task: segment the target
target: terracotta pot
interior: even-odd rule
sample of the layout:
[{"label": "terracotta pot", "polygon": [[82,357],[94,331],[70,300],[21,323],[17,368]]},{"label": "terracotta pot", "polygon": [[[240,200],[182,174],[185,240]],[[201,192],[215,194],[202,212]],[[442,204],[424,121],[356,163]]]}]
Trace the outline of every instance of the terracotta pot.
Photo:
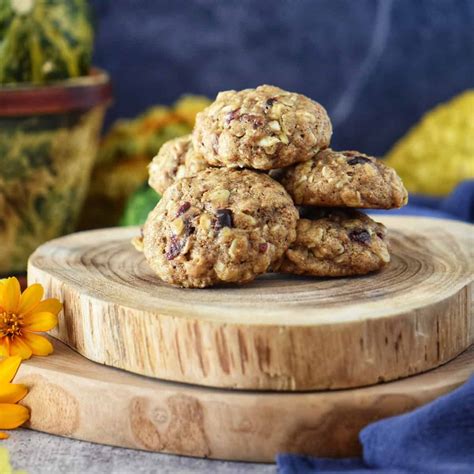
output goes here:
[{"label": "terracotta pot", "polygon": [[19,85],[0,87],[0,275],[25,271],[28,257],[41,243],[74,230],[78,216],[85,198],[96,153],[105,110],[111,99],[111,86],[108,74],[95,69],[90,76],[72,79],[45,86]]}]

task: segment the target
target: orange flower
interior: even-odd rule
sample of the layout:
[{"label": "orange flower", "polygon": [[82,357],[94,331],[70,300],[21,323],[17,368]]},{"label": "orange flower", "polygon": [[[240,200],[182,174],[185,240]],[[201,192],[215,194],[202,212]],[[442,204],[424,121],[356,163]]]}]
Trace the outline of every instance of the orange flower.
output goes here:
[{"label": "orange flower", "polygon": [[43,287],[39,284],[34,284],[30,286],[22,293],[17,279],[13,277],[0,280],[0,356],[18,355],[23,359],[27,359],[34,355],[46,356],[53,352],[53,346],[46,338],[34,333],[48,331],[57,325],[57,316],[62,307],[61,303],[56,299],[52,298],[41,301],[43,294]]},{"label": "orange flower", "polygon": [[[15,429],[29,419],[29,412],[27,408],[16,404],[21,400],[27,393],[27,388],[21,384],[14,384],[10,383],[16,374],[21,362],[21,356],[15,356],[4,359],[0,363],[0,429]],[[6,433],[0,432],[0,439],[5,439],[9,437]]]}]

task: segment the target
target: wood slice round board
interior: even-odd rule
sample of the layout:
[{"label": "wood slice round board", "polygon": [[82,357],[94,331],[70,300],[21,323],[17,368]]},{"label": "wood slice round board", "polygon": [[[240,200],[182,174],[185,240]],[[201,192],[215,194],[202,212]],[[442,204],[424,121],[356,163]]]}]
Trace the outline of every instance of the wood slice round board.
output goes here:
[{"label": "wood slice round board", "polygon": [[233,460],[272,462],[277,453],[288,452],[327,457],[359,455],[358,433],[366,425],[376,420],[409,411],[455,389],[474,373],[474,346],[451,362],[432,371],[402,380],[363,388],[333,391],[293,393],[224,390],[156,380],[98,365],[82,357],[58,341],[55,345],[55,353],[47,358],[33,358],[22,365],[15,380],[29,386],[29,392],[22,403],[31,409],[30,428],[54,434],[105,444],[185,455]]},{"label": "wood slice round board", "polygon": [[91,360],[133,372],[162,379],[218,387],[259,390],[286,390],[291,391],[356,387],[401,378],[433,368],[454,358],[472,343],[474,330],[472,303],[473,281],[473,226],[453,221],[413,217],[383,217],[391,238],[392,262],[384,271],[361,277],[337,278],[312,278],[273,274],[264,276],[245,286],[230,286],[207,289],[179,289],[160,282],[141,254],[132,247],[129,240],[139,232],[138,228],[116,228],[73,234],[42,245],[30,258],[28,273],[29,283],[38,282],[45,286],[46,294],[64,301],[64,309],[55,336]]}]

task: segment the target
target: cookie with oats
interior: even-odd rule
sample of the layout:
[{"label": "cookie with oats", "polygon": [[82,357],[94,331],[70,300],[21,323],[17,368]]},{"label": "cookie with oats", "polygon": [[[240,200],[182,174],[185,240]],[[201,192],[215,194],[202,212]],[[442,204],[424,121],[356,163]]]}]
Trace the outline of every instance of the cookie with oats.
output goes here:
[{"label": "cookie with oats", "polygon": [[151,162],[148,167],[149,175],[149,184],[157,193],[161,194],[178,179],[185,177],[190,177],[205,169],[209,166],[205,160],[197,153],[194,150],[191,139],[191,135],[186,135],[168,141],[162,145],[158,153]]},{"label": "cookie with oats", "polygon": [[382,269],[389,263],[390,259],[387,241],[386,228],[363,213],[350,209],[330,209],[314,208],[308,211],[303,209],[302,214],[311,218],[303,218],[298,221],[296,239],[290,246],[279,263],[273,266],[274,270],[284,273],[324,277],[332,277],[356,275],[361,275]]},{"label": "cookie with oats", "polygon": [[246,170],[236,170],[224,168],[216,168],[203,171],[193,177],[180,179],[167,189],[158,205],[149,215],[143,229],[143,249],[146,260],[161,279],[171,284],[183,287],[206,287],[222,283],[245,283],[266,272],[270,265],[281,257],[295,238],[298,213],[290,197],[281,185],[265,174]]},{"label": "cookie with oats", "polygon": [[303,163],[284,169],[279,179],[298,205],[305,205],[335,207],[349,207],[373,209],[377,208],[386,209],[399,208],[407,204],[408,194],[400,178],[395,170],[386,165],[380,160],[356,151],[344,151],[340,152],[328,149],[318,153],[314,158]]},{"label": "cookie with oats", "polygon": [[288,92],[273,86],[263,85],[253,89],[221,92],[210,106],[197,115],[193,136],[194,147],[213,166],[237,167],[264,170],[275,169],[308,160],[319,151],[329,146],[332,130],[331,122],[325,109],[318,103],[300,94]]}]

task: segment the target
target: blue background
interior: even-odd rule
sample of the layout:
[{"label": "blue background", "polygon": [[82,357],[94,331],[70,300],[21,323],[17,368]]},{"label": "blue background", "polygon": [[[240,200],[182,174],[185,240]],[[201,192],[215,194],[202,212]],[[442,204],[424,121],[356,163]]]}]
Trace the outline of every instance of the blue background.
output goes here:
[{"label": "blue background", "polygon": [[95,63],[109,71],[114,80],[116,101],[107,121],[120,117],[132,117],[154,103],[170,103],[187,91],[214,97],[217,91],[232,88],[238,89],[268,83],[306,94],[324,104],[332,116],[335,130],[333,144],[335,148],[354,148],[378,155],[385,153],[395,141],[431,107],[474,85],[474,1],[467,0],[146,0],[95,0],[97,23]]}]

